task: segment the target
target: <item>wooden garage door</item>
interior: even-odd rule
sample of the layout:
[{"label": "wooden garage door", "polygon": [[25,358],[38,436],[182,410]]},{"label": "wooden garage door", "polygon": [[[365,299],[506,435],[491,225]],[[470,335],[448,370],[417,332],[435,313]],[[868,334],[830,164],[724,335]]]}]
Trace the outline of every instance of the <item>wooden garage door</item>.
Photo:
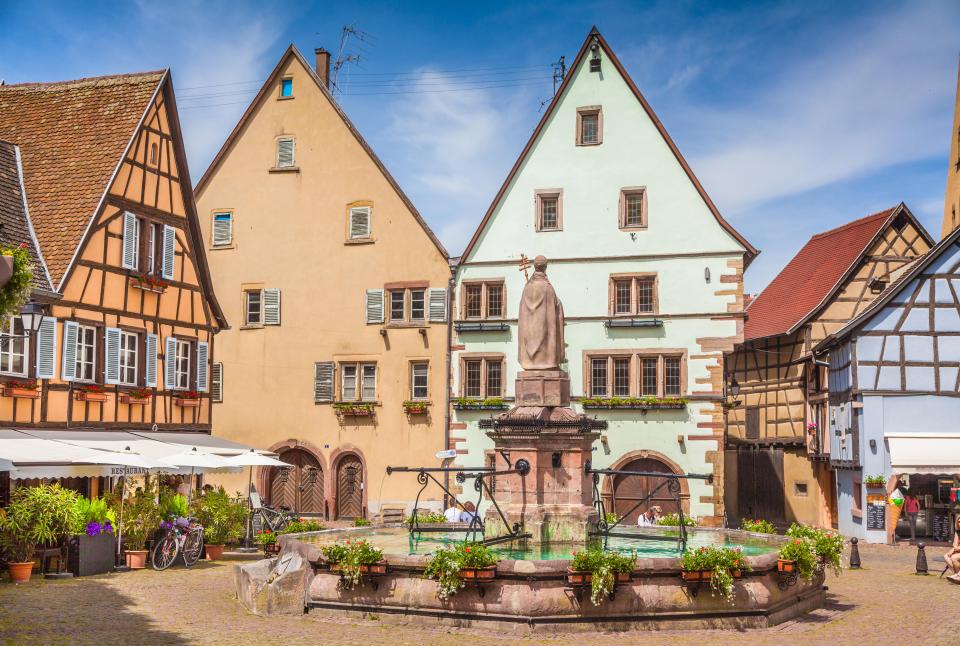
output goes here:
[{"label": "wooden garage door", "polygon": [[362,517],[363,505],[362,501],[363,485],[363,471],[361,459],[354,455],[348,455],[341,459],[337,468],[337,485],[336,514],[337,518],[353,519]]},{"label": "wooden garage door", "polygon": [[784,523],[784,462],[782,449],[764,448],[759,449],[745,448],[737,452],[737,481],[738,509],[741,517],[766,519],[775,523]]},{"label": "wooden garage door", "polygon": [[[652,476],[637,476],[619,475],[614,477],[612,507],[620,517],[627,514],[621,524],[628,525],[635,525],[639,515],[647,510],[651,506],[659,505],[665,513],[675,513],[679,510],[675,500],[665,485],[651,497],[649,502],[628,514],[627,512],[667,478]],[[620,468],[627,470],[660,473],[674,473],[665,463],[653,458],[641,458],[632,461]]]},{"label": "wooden garage door", "polygon": [[279,454],[279,459],[292,465],[288,468],[272,468],[269,491],[269,506],[276,508],[284,508],[303,513],[323,513],[323,472],[317,460],[309,453],[301,449],[290,449]]}]

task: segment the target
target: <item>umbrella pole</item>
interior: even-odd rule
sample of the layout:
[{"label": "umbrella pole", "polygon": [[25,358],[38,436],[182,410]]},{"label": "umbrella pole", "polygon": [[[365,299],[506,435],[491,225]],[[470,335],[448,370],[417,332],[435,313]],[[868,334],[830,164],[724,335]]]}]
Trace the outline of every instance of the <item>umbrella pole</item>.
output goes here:
[{"label": "umbrella pole", "polygon": [[[247,525],[246,530],[245,547],[249,548],[250,544],[252,520],[252,515],[248,513]],[[250,507],[250,502],[252,490],[252,464],[248,468],[248,510]]]},{"label": "umbrella pole", "polygon": [[127,569],[125,565],[120,565],[123,524],[123,511],[125,500],[125,492],[128,468],[125,464],[124,469],[124,473],[122,481],[120,511],[117,536],[117,550],[115,564],[115,571],[126,571]]}]

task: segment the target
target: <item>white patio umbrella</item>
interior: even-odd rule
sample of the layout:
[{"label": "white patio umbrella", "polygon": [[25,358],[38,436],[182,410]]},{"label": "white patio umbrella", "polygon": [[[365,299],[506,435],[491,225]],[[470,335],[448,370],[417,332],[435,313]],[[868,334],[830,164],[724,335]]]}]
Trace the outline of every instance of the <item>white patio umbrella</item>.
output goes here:
[{"label": "white patio umbrella", "polygon": [[122,536],[123,511],[125,499],[125,490],[129,467],[150,469],[167,467],[171,465],[150,458],[146,458],[131,450],[129,446],[120,451],[105,451],[97,450],[81,458],[77,458],[71,461],[77,462],[123,466],[124,470],[118,526],[116,564],[119,565],[120,559]]},{"label": "white patio umbrella", "polygon": [[191,486],[188,492],[188,504],[192,498],[192,489],[193,478],[197,468],[204,470],[222,468],[237,465],[228,465],[225,458],[209,453],[201,452],[195,446],[187,450],[165,457],[159,458],[159,460],[172,466],[187,467],[191,467]]},{"label": "white patio umbrella", "polygon": [[1,458],[0,459],[0,471],[14,471],[15,469],[14,465],[11,461]]},{"label": "white patio umbrella", "polygon": [[[252,466],[261,466],[288,467],[291,465],[278,459],[258,453],[254,448],[250,450],[238,455],[225,458],[225,462],[232,466],[249,466],[248,487],[248,505],[252,489]],[[249,547],[251,523],[248,520],[246,531],[245,545]]]}]

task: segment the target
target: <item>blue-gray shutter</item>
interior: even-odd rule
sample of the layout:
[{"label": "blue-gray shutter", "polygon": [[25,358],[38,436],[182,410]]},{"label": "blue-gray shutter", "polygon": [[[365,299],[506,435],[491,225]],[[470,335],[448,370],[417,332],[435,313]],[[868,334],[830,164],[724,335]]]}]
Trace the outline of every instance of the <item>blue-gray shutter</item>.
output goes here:
[{"label": "blue-gray shutter", "polygon": [[104,357],[105,365],[104,380],[106,384],[120,384],[120,340],[121,330],[118,328],[106,328],[104,334]]},{"label": "blue-gray shutter", "polygon": [[280,289],[273,288],[263,289],[263,325],[280,325],[281,319],[281,296]]},{"label": "blue-gray shutter", "polygon": [[57,319],[53,317],[44,317],[39,327],[36,337],[37,348],[36,371],[37,378],[42,379],[51,379],[55,378],[55,366],[57,331]]},{"label": "blue-gray shutter", "polygon": [[76,379],[77,342],[78,338],[79,324],[72,321],[64,321],[64,338],[62,356],[62,367],[61,378],[65,381],[72,381]]},{"label": "blue-gray shutter", "polygon": [[447,288],[429,288],[429,320],[432,322],[444,322],[447,318]]},{"label": "blue-gray shutter", "polygon": [[122,264],[123,268],[127,269],[138,270],[139,235],[139,228],[137,218],[135,214],[126,211],[123,216]]},{"label": "blue-gray shutter", "polygon": [[196,343],[197,363],[197,382],[196,386],[198,391],[203,392],[208,391],[209,385],[209,363],[209,346],[207,342],[199,342]]},{"label": "blue-gray shutter", "polygon": [[165,339],[164,360],[164,383],[165,389],[170,390],[175,387],[175,372],[176,360],[177,340],[173,337],[168,337]]},{"label": "blue-gray shutter", "polygon": [[219,362],[214,362],[211,366],[210,393],[211,402],[218,403],[223,401],[223,364]]},{"label": "blue-gray shutter", "polygon": [[333,401],[334,397],[334,377],[335,365],[333,361],[327,362],[319,362],[315,363],[315,403],[327,403]]},{"label": "blue-gray shutter", "polygon": [[366,292],[365,302],[366,318],[366,323],[371,324],[384,323],[384,290],[380,289],[368,289]]},{"label": "blue-gray shutter", "polygon": [[161,274],[164,279],[173,280],[174,276],[176,228],[164,225],[163,229],[162,246],[162,267]]},{"label": "blue-gray shutter", "polygon": [[154,334],[147,334],[145,338],[145,354],[144,358],[145,374],[145,386],[150,387],[157,387],[157,369],[158,347],[158,337]]}]

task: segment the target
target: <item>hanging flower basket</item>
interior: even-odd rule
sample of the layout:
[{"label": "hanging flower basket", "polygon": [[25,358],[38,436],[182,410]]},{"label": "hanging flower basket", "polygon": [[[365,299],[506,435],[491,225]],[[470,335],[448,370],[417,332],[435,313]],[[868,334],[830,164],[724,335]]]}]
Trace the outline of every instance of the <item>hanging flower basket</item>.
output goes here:
[{"label": "hanging flower basket", "polygon": [[40,394],[37,380],[33,379],[18,381],[10,381],[3,385],[2,390],[2,394],[7,397],[35,399],[39,398]]}]

